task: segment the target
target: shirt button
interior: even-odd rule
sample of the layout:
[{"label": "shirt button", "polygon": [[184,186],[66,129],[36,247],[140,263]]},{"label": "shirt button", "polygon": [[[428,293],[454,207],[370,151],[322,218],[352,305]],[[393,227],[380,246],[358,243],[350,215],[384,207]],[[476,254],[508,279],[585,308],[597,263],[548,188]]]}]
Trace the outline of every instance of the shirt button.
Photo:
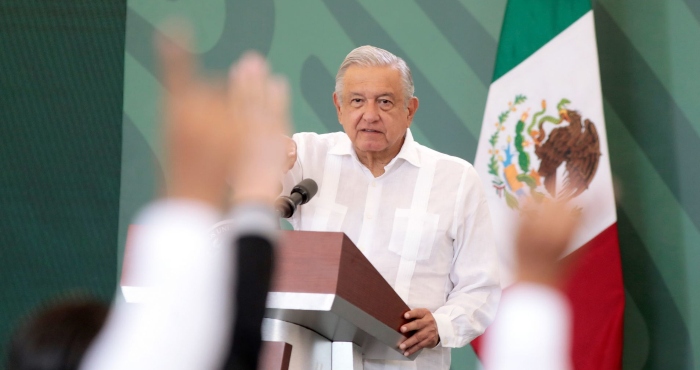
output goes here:
[{"label": "shirt button", "polygon": [[376,187],[376,181],[372,181],[371,185],[372,187]]},{"label": "shirt button", "polygon": [[368,219],[372,219],[372,215],[368,213],[369,214],[365,214],[365,218]]}]

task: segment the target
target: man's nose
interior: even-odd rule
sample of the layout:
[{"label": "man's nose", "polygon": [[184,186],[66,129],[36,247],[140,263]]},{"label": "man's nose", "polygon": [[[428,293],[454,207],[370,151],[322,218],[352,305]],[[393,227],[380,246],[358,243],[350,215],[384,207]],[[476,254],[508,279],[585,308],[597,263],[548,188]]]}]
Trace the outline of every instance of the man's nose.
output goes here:
[{"label": "man's nose", "polygon": [[374,122],[378,120],[379,118],[379,108],[376,102],[370,101],[365,105],[365,109],[363,113],[363,119],[368,122]]}]

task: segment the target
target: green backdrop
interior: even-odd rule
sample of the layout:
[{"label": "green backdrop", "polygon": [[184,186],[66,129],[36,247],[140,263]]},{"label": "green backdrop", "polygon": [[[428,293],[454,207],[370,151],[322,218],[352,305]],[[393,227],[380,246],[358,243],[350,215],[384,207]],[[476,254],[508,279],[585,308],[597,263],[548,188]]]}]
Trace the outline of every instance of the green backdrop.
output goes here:
[{"label": "green backdrop", "polygon": [[[161,176],[156,133],[160,84],[150,41],[164,19],[177,15],[189,18],[196,33],[196,51],[211,72],[221,72],[246,49],[256,49],[269,57],[274,70],[289,76],[293,93],[293,117],[296,131],[326,132],[339,130],[331,100],[334,73],[345,55],[354,47],[367,43],[388,49],[407,60],[414,73],[417,95],[422,101],[412,131],[419,142],[471,161],[475,153],[488,86],[492,77],[496,50],[506,0],[207,0],[128,0],[122,20],[126,28],[124,50],[119,43],[124,28],[105,26],[105,15],[96,11],[85,17],[74,11],[63,11],[62,18],[84,23],[102,22],[98,31],[84,28],[78,37],[110,40],[69,57],[55,54],[45,45],[72,45],[74,38],[39,30],[45,35],[34,39],[15,37],[3,42],[2,69],[3,104],[0,114],[16,114],[2,121],[2,212],[15,221],[1,226],[3,290],[0,323],[7,329],[21,311],[58,290],[78,285],[74,279],[95,274],[95,289],[103,293],[113,287],[128,224],[138,208],[150,199]],[[620,238],[626,297],[624,369],[694,369],[700,355],[700,199],[695,193],[700,174],[700,104],[700,1],[696,0],[596,0],[594,4],[610,156],[617,195]],[[107,76],[74,80],[64,75],[28,84],[39,70],[50,68],[71,71],[96,63]],[[105,86],[121,76],[123,61],[123,119],[113,110],[122,100],[114,93],[101,102],[89,86]],[[28,94],[22,102],[5,92],[7,84],[18,90],[47,91],[41,83],[54,86],[60,81],[77,88],[49,96]],[[91,176],[90,186],[96,193],[81,190],[69,200],[34,202],[41,195],[53,200],[75,188],[70,181],[86,186],[80,176]],[[474,355],[469,348],[454,351],[453,369],[475,369]],[[74,115],[53,108],[69,97],[75,101],[94,102]],[[42,96],[50,102],[41,115],[21,106]],[[76,163],[89,167],[69,179],[69,167]],[[44,54],[64,60],[61,65],[46,65]],[[61,226],[78,219],[87,224],[67,229]],[[17,30],[15,16],[11,24],[2,23],[3,31]],[[46,275],[54,273],[60,284],[46,283]],[[120,137],[121,143],[121,181],[118,173]],[[27,62],[35,69],[21,75]],[[82,123],[79,130],[66,129]]]},{"label": "green backdrop", "polygon": [[6,343],[18,320],[43,302],[65,297],[71,294],[90,294],[108,301],[112,297],[116,281],[117,235],[121,154],[123,67],[126,1],[100,0],[0,0],[0,368],[4,368]]}]

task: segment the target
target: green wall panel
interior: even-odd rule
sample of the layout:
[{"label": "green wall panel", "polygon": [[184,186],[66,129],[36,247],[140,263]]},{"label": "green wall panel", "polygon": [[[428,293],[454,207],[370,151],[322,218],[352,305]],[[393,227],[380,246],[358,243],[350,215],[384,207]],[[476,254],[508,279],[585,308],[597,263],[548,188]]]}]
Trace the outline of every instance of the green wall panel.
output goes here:
[{"label": "green wall panel", "polygon": [[21,318],[45,302],[75,294],[89,294],[108,301],[112,297],[116,281],[116,244],[119,200],[125,13],[126,1],[77,0],[68,2],[44,1],[5,1],[0,3],[0,368],[4,368],[6,345],[11,332]]}]

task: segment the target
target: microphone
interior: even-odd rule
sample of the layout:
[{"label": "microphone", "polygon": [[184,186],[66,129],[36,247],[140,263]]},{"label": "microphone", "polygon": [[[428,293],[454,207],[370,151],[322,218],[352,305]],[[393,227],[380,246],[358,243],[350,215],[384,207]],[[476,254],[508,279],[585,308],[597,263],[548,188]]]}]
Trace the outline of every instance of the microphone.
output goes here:
[{"label": "microphone", "polygon": [[277,199],[275,203],[275,207],[279,216],[285,218],[291,217],[294,213],[299,205],[305,204],[318,192],[318,185],[313,179],[307,178],[298,183],[292,190],[290,196],[282,196]]}]

